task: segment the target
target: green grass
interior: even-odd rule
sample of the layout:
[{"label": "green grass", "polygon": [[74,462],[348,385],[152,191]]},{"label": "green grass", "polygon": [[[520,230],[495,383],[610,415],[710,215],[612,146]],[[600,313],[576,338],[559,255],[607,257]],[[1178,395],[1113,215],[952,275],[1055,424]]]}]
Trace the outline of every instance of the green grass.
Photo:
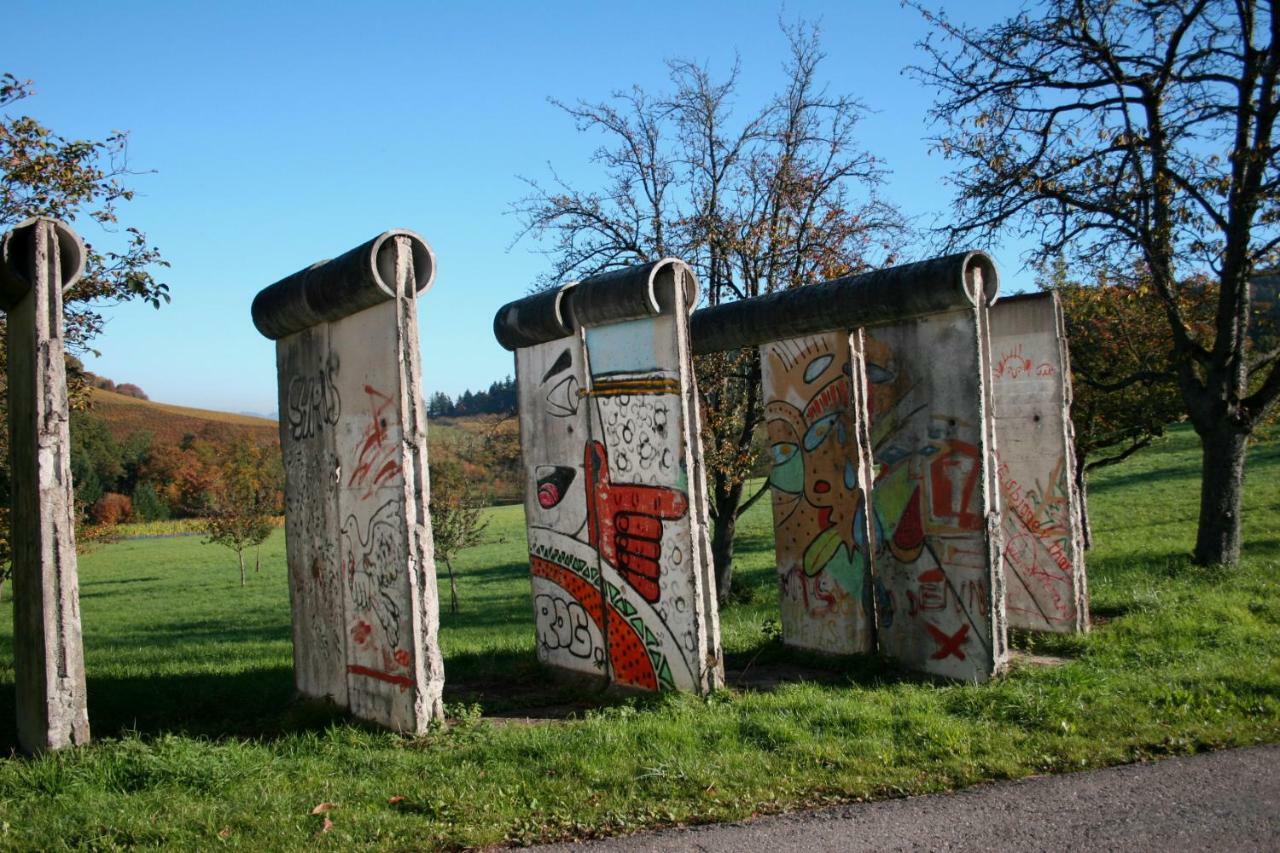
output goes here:
[{"label": "green grass", "polygon": [[[1107,765],[1139,758],[1280,739],[1280,444],[1256,447],[1248,469],[1246,560],[1237,570],[1197,570],[1186,559],[1194,535],[1198,455],[1193,435],[1179,429],[1163,444],[1095,477],[1090,487],[1097,548],[1089,556],[1096,627],[1088,637],[1023,639],[1035,651],[1068,658],[1062,667],[1017,666],[1008,678],[983,686],[925,683],[876,660],[836,661],[790,654],[776,643],[768,508],[762,502],[747,515],[739,545],[745,586],[756,594],[723,614],[724,642],[731,672],[802,665],[810,680],[763,691],[729,689],[707,699],[681,695],[619,699],[556,685],[535,663],[521,512],[516,506],[492,510],[485,541],[459,559],[463,612],[441,616],[452,725],[418,739],[374,731],[292,701],[290,635],[281,532],[262,547],[263,569],[241,590],[232,553],[192,538],[125,541],[96,550],[81,561],[82,605],[94,746],[41,758],[0,760],[0,845],[12,848],[147,845],[250,848],[467,846],[625,832],[648,826],[740,818],[759,812],[952,788],[983,780]],[[12,669],[0,671],[0,737],[13,733]],[[0,617],[0,660],[11,660],[8,612]],[[515,717],[566,715],[570,718],[528,725]]]}]

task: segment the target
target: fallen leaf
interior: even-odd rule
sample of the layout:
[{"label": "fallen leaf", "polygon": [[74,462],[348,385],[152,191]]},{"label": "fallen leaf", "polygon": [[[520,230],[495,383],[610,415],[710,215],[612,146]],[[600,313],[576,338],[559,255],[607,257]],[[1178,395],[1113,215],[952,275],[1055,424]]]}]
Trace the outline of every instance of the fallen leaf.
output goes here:
[{"label": "fallen leaf", "polygon": [[314,807],[311,812],[312,815],[318,815],[329,811],[335,808],[335,804],[328,802],[322,802]]},{"label": "fallen leaf", "polygon": [[395,805],[400,803],[405,800],[405,796],[396,795],[388,798],[388,804]]},{"label": "fallen leaf", "polygon": [[324,820],[321,832],[327,832],[331,830],[335,824],[327,815]]},{"label": "fallen leaf", "polygon": [[218,834],[218,838],[226,839],[231,836],[232,832],[231,828],[228,826],[222,829]]}]

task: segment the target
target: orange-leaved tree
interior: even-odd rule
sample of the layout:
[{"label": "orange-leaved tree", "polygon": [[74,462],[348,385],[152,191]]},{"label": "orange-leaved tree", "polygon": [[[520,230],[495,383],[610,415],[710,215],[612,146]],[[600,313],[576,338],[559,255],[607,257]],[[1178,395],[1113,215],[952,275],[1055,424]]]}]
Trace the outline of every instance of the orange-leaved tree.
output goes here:
[{"label": "orange-leaved tree", "polygon": [[[281,508],[283,472],[278,454],[246,437],[238,437],[226,448],[217,470],[217,480],[210,492],[204,523],[209,543],[225,545],[236,552],[239,564],[241,586],[246,584],[244,552],[248,547],[257,547],[269,536]],[[255,569],[260,569],[260,562],[256,561]]]},{"label": "orange-leaved tree", "polygon": [[[140,299],[156,307],[169,300],[168,287],[153,276],[157,268],[168,266],[143,233],[133,228],[124,228],[122,244],[114,252],[97,249],[85,227],[87,219],[109,230],[118,224],[117,207],[134,196],[124,181],[130,174],[127,165],[127,134],[114,132],[102,140],[78,140],[61,137],[30,116],[13,113],[16,105],[33,95],[32,83],[8,73],[0,74],[0,194],[0,234],[32,216],[48,216],[72,223],[86,239],[87,258],[84,276],[63,298],[67,346],[73,353],[86,351],[103,326],[102,307],[121,302]],[[7,396],[0,388],[0,585],[10,572],[9,523],[10,490],[8,456]],[[85,406],[81,374],[73,366],[67,371],[73,406]],[[4,348],[0,346],[0,384],[4,380],[7,361]],[[0,339],[5,335],[5,320],[0,316]]]}]

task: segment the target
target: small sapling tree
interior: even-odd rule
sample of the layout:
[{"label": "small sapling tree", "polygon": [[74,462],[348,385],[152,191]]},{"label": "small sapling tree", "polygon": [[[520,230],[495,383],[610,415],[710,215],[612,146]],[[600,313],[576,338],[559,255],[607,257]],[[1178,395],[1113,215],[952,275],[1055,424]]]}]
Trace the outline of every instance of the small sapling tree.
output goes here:
[{"label": "small sapling tree", "polygon": [[432,464],[430,509],[435,556],[444,561],[448,571],[450,587],[450,613],[456,613],[459,609],[457,585],[452,559],[463,549],[476,544],[487,523],[480,520],[483,502],[475,492],[461,465],[455,462]]},{"label": "small sapling tree", "polygon": [[235,551],[238,559],[241,587],[246,583],[244,552],[248,547],[257,547],[268,537],[273,527],[273,519],[279,499],[280,489],[267,451],[246,436],[232,442],[218,470],[218,481],[209,494],[209,505],[204,525],[208,543],[224,545]]}]

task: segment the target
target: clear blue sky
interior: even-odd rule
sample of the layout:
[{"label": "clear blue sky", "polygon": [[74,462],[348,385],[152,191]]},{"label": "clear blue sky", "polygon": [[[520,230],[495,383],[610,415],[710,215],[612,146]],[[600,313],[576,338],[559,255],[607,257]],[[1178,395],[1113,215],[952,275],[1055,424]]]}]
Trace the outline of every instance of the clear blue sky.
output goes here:
[{"label": "clear blue sky", "polygon": [[[946,211],[951,191],[941,181],[949,166],[926,149],[928,92],[901,73],[924,30],[917,14],[892,0],[834,3],[799,2],[462,4],[38,2],[11,0],[0,42],[3,69],[35,81],[37,94],[17,107],[65,136],[100,138],[115,128],[130,131],[129,162],[139,196],[121,210],[123,222],[143,229],[173,264],[165,273],[174,301],[159,312],[140,305],[112,309],[90,370],[143,387],[154,400],[235,411],[275,412],[274,344],[259,336],[249,320],[249,304],[260,287],[393,227],[414,228],[432,244],[439,260],[435,287],[420,300],[425,390],[455,394],[512,373],[512,358],[493,341],[490,322],[497,306],[523,293],[547,264],[531,242],[509,247],[518,227],[507,206],[524,193],[518,176],[546,178],[548,162],[572,181],[589,187],[594,173],[586,160],[597,140],[581,136],[547,98],[596,100],[633,83],[660,89],[667,58],[694,58],[722,71],[741,56],[743,104],[759,104],[780,84],[785,48],[777,17],[819,19],[828,56],[823,75],[835,89],[852,92],[877,111],[863,122],[860,139],[893,170],[885,195],[912,215],[927,217]],[[1006,293],[1032,285],[1015,243],[999,253]],[[1015,4],[1002,2],[948,4],[953,17],[986,24]],[[87,240],[109,247],[114,238],[89,221],[76,225]]]}]

